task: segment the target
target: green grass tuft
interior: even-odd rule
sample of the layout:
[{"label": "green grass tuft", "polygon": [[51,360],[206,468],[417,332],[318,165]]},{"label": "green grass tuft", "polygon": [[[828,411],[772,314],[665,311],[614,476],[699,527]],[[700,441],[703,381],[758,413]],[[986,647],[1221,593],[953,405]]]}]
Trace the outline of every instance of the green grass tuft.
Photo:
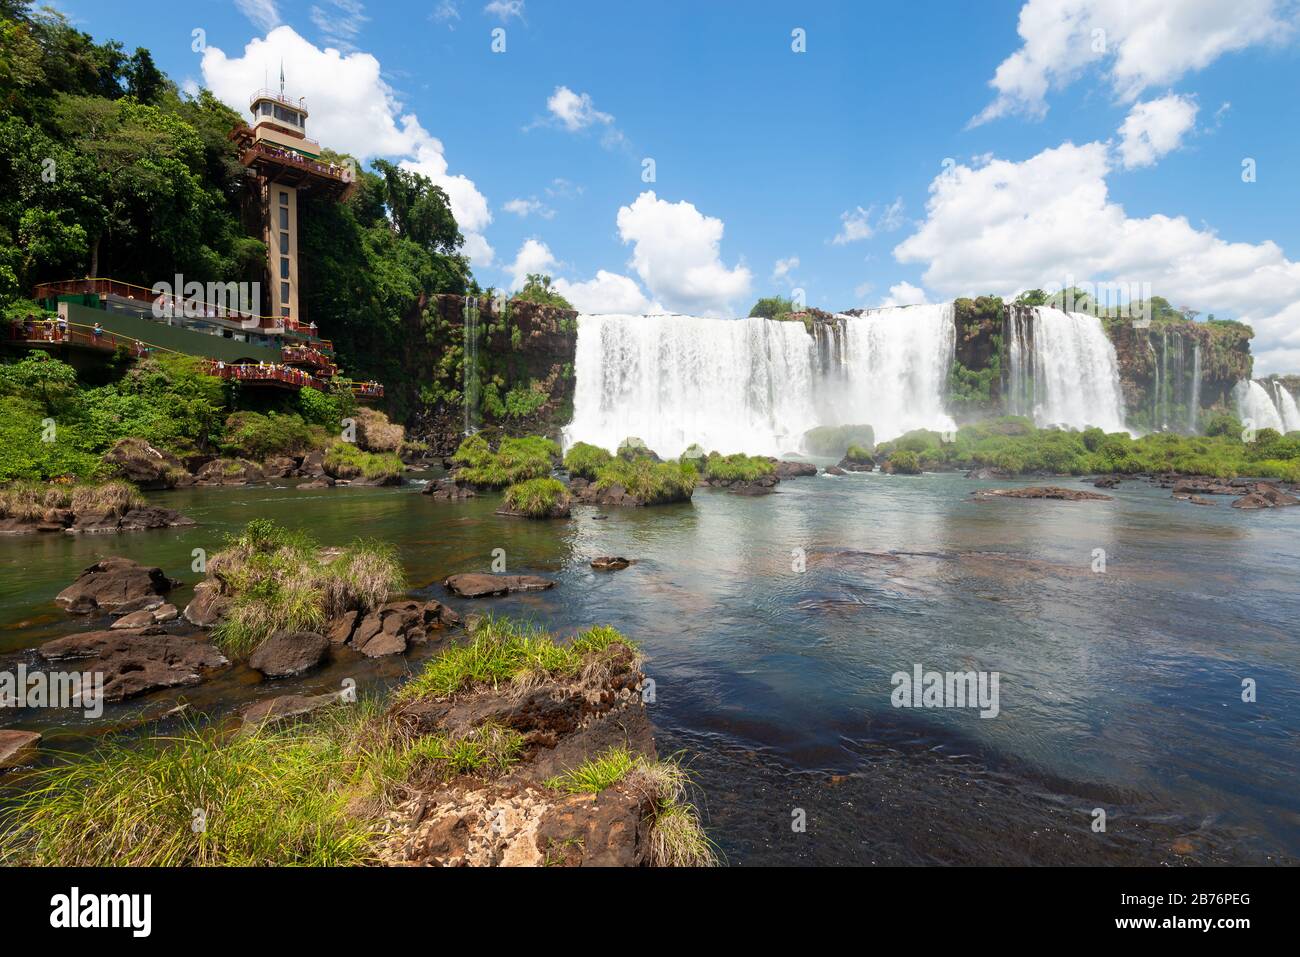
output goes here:
[{"label": "green grass tuft", "polygon": [[567,505],[569,498],[568,490],[562,482],[552,478],[535,478],[512,485],[505,492],[505,502],[509,508],[531,518],[548,518],[557,506]]},{"label": "green grass tuft", "polygon": [[598,471],[596,482],[597,488],[604,490],[615,484],[620,485],[644,504],[649,505],[690,500],[698,477],[694,465],[689,462],[655,462],[647,458],[638,458],[630,462],[615,458]]},{"label": "green grass tuft", "polygon": [[711,452],[704,464],[704,474],[707,479],[723,481],[750,481],[773,474],[775,467],[773,463],[764,458],[753,457],[738,453],[725,456]]},{"label": "green grass tuft", "polygon": [[613,455],[605,449],[583,442],[576,442],[567,452],[564,457],[564,466],[571,476],[583,478],[589,480],[595,480],[599,470],[613,459]]}]

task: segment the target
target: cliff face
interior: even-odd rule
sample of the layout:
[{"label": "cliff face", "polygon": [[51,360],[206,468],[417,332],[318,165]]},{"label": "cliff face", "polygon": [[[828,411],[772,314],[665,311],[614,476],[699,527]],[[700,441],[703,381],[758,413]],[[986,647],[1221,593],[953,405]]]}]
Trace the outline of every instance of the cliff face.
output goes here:
[{"label": "cliff face", "polygon": [[407,422],[413,438],[428,442],[435,453],[446,455],[455,450],[466,428],[497,430],[510,434],[544,434],[554,437],[572,415],[577,324],[577,312],[517,300],[506,302],[486,297],[434,296],[406,319],[410,347],[403,359],[405,373],[403,387],[413,411]]},{"label": "cliff face", "polygon": [[1218,407],[1232,407],[1231,392],[1237,382],[1251,377],[1253,361],[1249,344],[1254,330],[1238,322],[1222,321],[1158,320],[1141,329],[1130,319],[1103,320],[1109,337],[1115,347],[1129,425],[1144,429],[1175,427],[1189,421],[1193,401],[1203,410]]},{"label": "cliff face", "polygon": [[1003,371],[1002,350],[1005,339],[1004,329],[1009,308],[1000,297],[982,296],[974,299],[962,298],[954,301],[954,362],[950,373],[948,403],[953,415],[960,420],[1001,413],[1003,404]]}]

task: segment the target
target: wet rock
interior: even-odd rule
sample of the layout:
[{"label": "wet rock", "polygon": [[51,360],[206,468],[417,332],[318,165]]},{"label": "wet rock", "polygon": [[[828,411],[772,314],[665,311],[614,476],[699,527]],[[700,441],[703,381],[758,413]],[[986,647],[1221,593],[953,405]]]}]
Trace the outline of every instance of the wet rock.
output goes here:
[{"label": "wet rock", "polygon": [[293,475],[298,467],[298,463],[294,458],[282,455],[268,457],[262,464],[263,474],[268,478],[284,478]]},{"label": "wet rock", "polygon": [[544,516],[531,516],[503,504],[496,510],[494,514],[510,517],[546,519],[568,519],[571,515],[571,501],[570,496],[566,495],[555,503]]},{"label": "wet rock", "polygon": [[[875,462],[870,460],[864,461],[852,460],[846,456],[839,461],[837,467],[846,472],[871,472],[875,471]],[[882,472],[887,470],[882,467]]]},{"label": "wet rock", "polygon": [[811,463],[785,460],[768,459],[774,463],[776,476],[780,481],[799,477],[811,477],[817,475],[817,466]]},{"label": "wet rock", "polygon": [[125,479],[146,490],[155,490],[175,487],[181,479],[189,477],[180,459],[170,453],[158,450],[142,439],[134,437],[119,439],[103,456],[102,460],[109,469],[112,476]]},{"label": "wet rock", "polygon": [[1231,503],[1232,507],[1242,509],[1256,509],[1282,507],[1300,505],[1300,499],[1283,491],[1270,483],[1260,482],[1255,484],[1247,494]]},{"label": "wet rock", "polygon": [[[130,531],[160,528],[185,527],[196,525],[194,521],[174,510],[155,506],[148,506],[127,511],[121,518],[115,531]],[[75,532],[80,531],[79,522],[70,531]]]},{"label": "wet rock", "polygon": [[1121,477],[1114,475],[1096,477],[1092,484],[1097,488],[1101,488],[1112,489],[1118,487],[1121,482]]},{"label": "wet rock", "polygon": [[633,561],[622,557],[603,556],[592,559],[590,564],[593,569],[604,571],[620,570],[629,567]]},{"label": "wet rock", "polygon": [[212,671],[230,663],[212,644],[192,638],[168,633],[155,626],[140,631],[106,630],[73,635],[47,642],[37,649],[39,655],[48,661],[86,659],[79,670],[103,673],[105,702],[119,701],[158,689],[192,685],[200,682]]},{"label": "wet rock", "polygon": [[1021,488],[980,489],[970,494],[983,498],[1045,499],[1073,501],[1100,500],[1112,500],[1111,496],[1081,490],[1064,488],[1056,486],[1033,486]]},{"label": "wet rock", "polygon": [[307,454],[303,459],[299,469],[301,475],[311,478],[327,478],[324,467],[325,451],[317,449]]},{"label": "wet rock", "polygon": [[1214,506],[1215,503],[1203,497],[1196,495],[1174,495],[1174,497],[1194,505],[1203,506]]},{"label": "wet rock", "polygon": [[421,494],[430,496],[437,501],[461,501],[476,497],[477,493],[471,487],[458,484],[454,480],[447,478],[435,482],[431,482],[422,489]]},{"label": "wet rock", "polygon": [[1203,495],[1238,495],[1242,492],[1241,488],[1217,479],[1197,478],[1190,478],[1177,480],[1173,485],[1173,494],[1177,496],[1194,494]]},{"label": "wet rock", "polygon": [[362,618],[356,625],[349,641],[354,649],[369,657],[378,657],[405,652],[410,645],[423,643],[431,638],[433,632],[461,624],[460,616],[452,609],[436,601],[403,600],[389,603]]},{"label": "wet rock", "polygon": [[9,729],[0,729],[0,771],[32,764],[37,757],[37,746],[42,737],[39,733]]},{"label": "wet rock", "polygon": [[545,590],[554,587],[555,582],[539,576],[527,575],[502,575],[482,573],[465,573],[450,576],[444,580],[443,585],[455,595],[465,598],[478,598],[503,596],[515,592],[524,592]]},{"label": "wet rock", "polygon": [[[114,629],[141,629],[159,623],[159,619],[155,618],[155,609],[141,609],[123,615],[115,620],[110,627]],[[171,608],[175,612],[174,606],[166,606]]]},{"label": "wet rock", "polygon": [[332,644],[342,644],[347,642],[351,637],[361,616],[358,610],[350,610],[332,620],[326,627],[326,636]]},{"label": "wet rock", "polygon": [[299,675],[321,665],[327,659],[330,642],[324,635],[309,631],[279,631],[274,633],[253,652],[248,661],[250,667],[271,678],[289,677]]},{"label": "wet rock", "polygon": [[980,480],[995,480],[1010,479],[1015,477],[1015,475],[1004,470],[992,467],[981,467],[967,471],[965,476],[967,479]]},{"label": "wet rock", "polygon": [[72,613],[89,613],[99,610],[110,611],[133,602],[164,594],[180,583],[170,579],[157,567],[146,567],[130,559],[114,556],[102,560],[84,570],[72,584],[59,593],[55,600]]},{"label": "wet rock", "polygon": [[183,614],[186,620],[199,627],[208,628],[212,627],[224,617],[230,606],[233,599],[221,593],[221,584],[216,579],[205,579],[194,586],[194,598],[187,604]]},{"label": "wet rock", "polygon": [[780,483],[780,478],[774,473],[751,480],[733,479],[701,478],[698,484],[709,487],[726,489],[734,494],[755,496],[769,494],[775,490],[775,486]]},{"label": "wet rock", "polygon": [[847,471],[837,466],[829,466],[824,469],[826,474],[837,476],[843,476],[847,474]]},{"label": "wet rock", "polygon": [[318,695],[282,695],[256,702],[243,711],[240,732],[246,734],[265,726],[285,722],[339,702],[342,698],[337,692]]},{"label": "wet rock", "polygon": [[262,469],[257,464],[242,458],[220,458],[207,462],[196,474],[196,484],[203,486],[237,486],[264,481],[266,476]]}]

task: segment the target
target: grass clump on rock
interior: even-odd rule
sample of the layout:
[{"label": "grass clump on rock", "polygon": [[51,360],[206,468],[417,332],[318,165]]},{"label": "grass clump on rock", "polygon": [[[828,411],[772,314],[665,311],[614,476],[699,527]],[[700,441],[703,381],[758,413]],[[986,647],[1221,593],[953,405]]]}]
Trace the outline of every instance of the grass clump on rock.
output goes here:
[{"label": "grass clump on rock", "polygon": [[764,458],[753,457],[738,453],[724,456],[716,452],[710,453],[704,464],[704,475],[706,479],[725,482],[740,481],[751,481],[773,474],[775,467],[772,462]]},{"label": "grass clump on rock", "polygon": [[28,481],[19,481],[0,488],[0,518],[37,519],[50,509],[70,509],[74,514],[105,513],[119,517],[134,508],[143,507],[146,503],[144,496],[130,483],[123,481],[112,481],[96,484],[50,484]]},{"label": "grass clump on rock", "polygon": [[484,488],[502,488],[531,479],[549,476],[553,460],[559,456],[559,446],[554,442],[539,436],[501,439],[495,452],[483,436],[476,434],[464,440],[452,458],[453,463],[458,466],[452,475],[457,482]]},{"label": "grass clump on rock", "polygon": [[630,462],[622,459],[614,459],[597,472],[596,487],[603,491],[614,485],[619,485],[643,504],[648,505],[690,500],[699,475],[691,462],[657,462],[647,458],[638,458]]},{"label": "grass clump on rock", "polygon": [[255,520],[209,561],[209,573],[222,582],[224,592],[233,598],[228,612],[213,632],[214,641],[230,655],[247,656],[276,631],[315,631],[344,611],[359,610],[365,615],[387,602],[392,594],[404,587],[404,576],[394,550],[388,545],[358,541],[345,548],[325,550],[308,535],[286,529],[269,520]]},{"label": "grass clump on rock", "polygon": [[564,466],[571,476],[591,480],[595,480],[600,469],[613,460],[614,456],[605,449],[588,443],[577,442],[567,452],[564,457]]},{"label": "grass clump on rock", "polygon": [[616,746],[547,781],[546,785],[552,789],[572,794],[596,794],[621,783],[650,803],[653,809],[650,839],[650,863],[655,866],[715,866],[718,862],[715,847],[704,832],[696,808],[686,800],[690,777],[676,760],[653,760],[634,754],[626,747]]},{"label": "grass clump on rock", "polygon": [[855,444],[849,446],[844,454],[844,458],[850,462],[862,464],[874,462],[872,454],[867,448]]},{"label": "grass clump on rock", "polygon": [[324,471],[334,478],[343,479],[363,478],[367,481],[379,484],[394,484],[400,481],[405,467],[399,456],[391,452],[366,452],[353,443],[339,441],[332,445],[326,452],[323,462]]},{"label": "grass clump on rock", "polygon": [[567,645],[559,644],[541,628],[490,616],[479,623],[468,644],[449,649],[431,662],[398,692],[399,701],[426,697],[444,699],[477,686],[497,687],[512,682],[524,683],[542,676],[572,676],[580,673],[590,655],[598,656],[614,645],[622,645],[635,653],[636,646],[612,627],[596,626],[580,633]]},{"label": "grass clump on rock", "polygon": [[513,511],[530,518],[543,518],[550,517],[560,510],[567,514],[569,495],[567,488],[562,482],[552,478],[536,478],[512,485],[506,490],[505,497],[506,506]]}]

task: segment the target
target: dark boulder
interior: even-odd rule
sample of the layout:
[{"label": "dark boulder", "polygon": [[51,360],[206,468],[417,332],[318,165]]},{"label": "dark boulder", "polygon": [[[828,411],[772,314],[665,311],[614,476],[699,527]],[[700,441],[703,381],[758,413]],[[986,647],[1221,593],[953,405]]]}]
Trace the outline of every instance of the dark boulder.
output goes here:
[{"label": "dark boulder", "polygon": [[189,476],[180,459],[170,453],[158,450],[142,439],[133,437],[119,439],[101,458],[113,477],[126,479],[143,489],[152,490],[172,488]]},{"label": "dark boulder", "polygon": [[100,610],[110,611],[131,603],[165,594],[180,583],[170,579],[157,567],[146,567],[130,559],[112,556],[86,568],[73,583],[56,596],[56,601],[61,604],[71,613],[88,613]]},{"label": "dark boulder", "polygon": [[622,557],[603,556],[592,559],[590,564],[593,569],[604,571],[622,570],[630,566],[633,561]]},{"label": "dark boulder", "polygon": [[421,494],[431,496],[434,501],[461,501],[476,497],[477,493],[471,487],[459,484],[450,478],[428,483],[422,490]]},{"label": "dark boulder", "polygon": [[1033,487],[1015,488],[983,489],[970,493],[980,498],[1044,499],[1072,501],[1111,500],[1111,496],[1075,489],[1070,489],[1054,486],[1031,486]]},{"label": "dark boulder", "polygon": [[85,670],[103,673],[105,702],[119,701],[159,689],[198,684],[212,671],[230,663],[212,644],[192,638],[168,633],[155,626],[141,631],[107,630],[73,635],[47,642],[37,649],[41,657],[49,661],[87,659]]},{"label": "dark boulder", "polygon": [[271,678],[290,677],[302,674],[321,665],[327,657],[330,645],[329,639],[319,633],[308,631],[278,631],[265,640],[251,655],[248,662],[250,667]]}]

